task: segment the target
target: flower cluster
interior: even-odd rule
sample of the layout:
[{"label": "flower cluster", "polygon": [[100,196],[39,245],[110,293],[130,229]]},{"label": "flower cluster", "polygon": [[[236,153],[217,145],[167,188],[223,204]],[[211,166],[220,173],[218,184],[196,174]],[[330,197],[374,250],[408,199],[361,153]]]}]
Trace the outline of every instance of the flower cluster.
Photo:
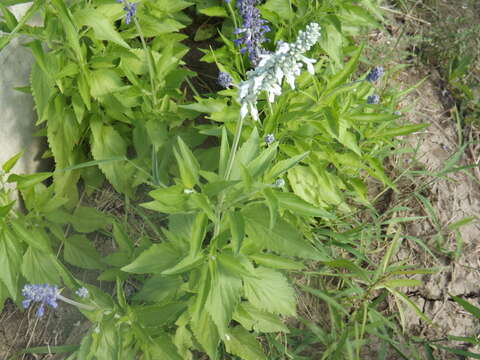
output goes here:
[{"label": "flower cluster", "polygon": [[261,18],[259,10],[255,6],[258,2],[258,0],[239,0],[235,3],[242,18],[242,26],[234,30],[234,34],[242,34],[242,37],[234,41],[236,46],[241,46],[241,53],[248,51],[248,56],[250,61],[253,66],[257,66],[260,60],[260,55],[268,52],[263,48],[261,44],[266,41],[265,34],[270,31],[267,21]]},{"label": "flower cluster", "polygon": [[227,73],[223,72],[219,72],[219,74],[217,80],[218,84],[224,88],[228,88],[232,84],[232,80],[231,76]]},{"label": "flower cluster", "polygon": [[380,102],[380,96],[376,94],[374,94],[367,97],[367,104],[379,104]]},{"label": "flower cluster", "polygon": [[384,71],[383,67],[379,66],[375,67],[369,72],[369,73],[366,78],[366,82],[367,81],[372,83],[377,81],[383,76],[384,72]]},{"label": "flower cluster", "polygon": [[306,52],[318,41],[320,34],[320,25],[316,23],[310,23],[304,31],[300,31],[296,41],[292,43],[279,42],[275,53],[271,54],[264,54],[260,55],[261,61],[255,69],[247,72],[247,79],[238,85],[238,100],[241,105],[240,115],[243,119],[249,111],[254,120],[258,120],[258,112],[256,107],[257,97],[261,91],[266,91],[268,96],[268,102],[273,102],[276,95],[281,95],[281,86],[284,78],[291,88],[295,89],[295,79],[301,72],[303,65],[305,65],[310,73],[314,75],[314,68],[312,64],[317,61],[306,57],[302,54]]},{"label": "flower cluster", "polygon": [[36,302],[41,303],[37,310],[35,314],[39,317],[43,317],[45,310],[45,305],[49,305],[53,308],[57,308],[58,304],[56,300],[59,293],[58,286],[51,286],[48,284],[34,284],[36,285],[26,284],[22,290],[22,295],[24,296],[25,300],[22,301],[22,305],[24,309],[27,309],[31,304]]},{"label": "flower cluster", "polygon": [[134,17],[135,16],[137,4],[135,3],[130,3],[129,1],[125,0],[116,0],[117,3],[123,3],[124,5],[124,11],[126,12],[125,17],[125,23],[128,24],[131,22],[132,17]]},{"label": "flower cluster", "polygon": [[75,292],[76,295],[82,298],[84,298],[88,297],[89,293],[88,289],[84,288],[86,287],[82,287],[78,289]]},{"label": "flower cluster", "polygon": [[264,138],[265,143],[268,145],[272,144],[275,140],[275,138],[274,134],[267,134]]}]

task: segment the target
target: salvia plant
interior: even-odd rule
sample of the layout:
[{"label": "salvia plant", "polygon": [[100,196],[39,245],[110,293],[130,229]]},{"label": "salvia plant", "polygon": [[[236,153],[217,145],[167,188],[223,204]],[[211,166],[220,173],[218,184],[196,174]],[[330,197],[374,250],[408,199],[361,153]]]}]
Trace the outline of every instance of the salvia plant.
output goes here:
[{"label": "salvia plant", "polygon": [[[417,270],[391,260],[401,243],[400,230],[376,212],[367,195],[366,178],[373,179],[396,192],[396,186],[385,173],[382,161],[392,153],[393,138],[423,129],[425,124],[402,124],[396,107],[401,95],[389,90],[387,73],[380,65],[369,69],[359,63],[363,45],[354,43],[351,37],[377,25],[382,15],[373,1],[266,1],[248,0],[170,1],[164,0],[36,1],[20,21],[15,20],[7,6],[23,2],[10,0],[2,9],[0,50],[16,35],[27,35],[34,59],[29,88],[34,97],[39,125],[50,146],[46,154],[55,160],[55,172],[16,175],[12,170],[21,153],[3,165],[0,181],[0,302],[8,298],[42,318],[59,306],[76,306],[93,325],[67,359],[205,359],[240,359],[251,360],[283,358],[302,359],[360,359],[362,347],[376,337],[384,346],[400,351],[400,328],[380,306],[388,295],[420,312],[399,287],[419,284],[405,275],[432,272],[427,269]],[[122,219],[79,203],[77,194],[99,188],[106,179],[149,228],[138,235]],[[206,75],[189,70],[187,40],[194,16],[217,25],[208,39],[212,46],[203,48],[202,63],[215,69]],[[328,324],[316,324],[300,315],[297,300],[298,295],[317,297],[327,308]],[[112,293],[76,278],[75,268],[97,271],[99,280],[113,283]],[[368,256],[371,244],[364,241],[370,235],[391,243],[379,265]],[[100,255],[92,235],[98,232],[114,241],[107,254]],[[357,207],[372,211],[372,225],[354,221]],[[38,12],[44,21],[41,26],[27,26],[27,20]],[[20,192],[23,210],[13,200],[11,186]],[[300,327],[291,324],[302,324],[304,343],[296,343]],[[293,280],[302,276],[308,283],[296,286]],[[135,292],[124,290],[127,282],[136,284]],[[303,356],[310,346],[321,353]]]}]

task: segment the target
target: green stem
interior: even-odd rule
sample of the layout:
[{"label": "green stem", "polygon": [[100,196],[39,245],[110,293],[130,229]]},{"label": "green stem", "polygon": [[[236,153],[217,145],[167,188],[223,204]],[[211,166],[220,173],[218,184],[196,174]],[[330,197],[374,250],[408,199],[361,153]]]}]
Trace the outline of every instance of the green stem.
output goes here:
[{"label": "green stem", "polygon": [[80,303],[65,297],[59,294],[58,293],[57,298],[60,300],[66,303],[73,305],[77,307],[85,310],[92,311],[96,309],[95,307],[88,305]]},{"label": "green stem", "polygon": [[[235,132],[234,139],[227,164],[227,168],[224,176],[224,180],[228,180],[232,171],[235,160],[236,152],[238,148],[239,143],[243,126],[244,120],[241,116],[237,124],[236,130]],[[218,205],[216,209],[216,220],[214,228],[214,238],[219,234],[220,230],[220,225],[223,214],[222,207],[225,198],[225,194],[223,191],[219,196]]]},{"label": "green stem", "polygon": [[133,19],[140,38],[145,55],[147,59],[150,80],[152,100],[153,108],[156,109],[157,105],[157,99],[156,95],[157,93],[157,89],[154,74],[154,68],[148,47],[147,47],[145,39],[139,23],[136,17],[137,16],[133,16]]}]

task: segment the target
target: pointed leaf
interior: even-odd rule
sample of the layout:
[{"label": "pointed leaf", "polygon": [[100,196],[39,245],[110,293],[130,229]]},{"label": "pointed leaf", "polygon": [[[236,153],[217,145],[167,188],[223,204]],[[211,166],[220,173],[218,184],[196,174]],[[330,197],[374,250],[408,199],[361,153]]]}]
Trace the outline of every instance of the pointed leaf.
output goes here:
[{"label": "pointed leaf", "polygon": [[237,326],[230,330],[224,342],[226,349],[229,353],[237,356],[244,360],[266,360],[266,358],[261,345],[256,339],[254,335],[245,330],[242,326]]}]

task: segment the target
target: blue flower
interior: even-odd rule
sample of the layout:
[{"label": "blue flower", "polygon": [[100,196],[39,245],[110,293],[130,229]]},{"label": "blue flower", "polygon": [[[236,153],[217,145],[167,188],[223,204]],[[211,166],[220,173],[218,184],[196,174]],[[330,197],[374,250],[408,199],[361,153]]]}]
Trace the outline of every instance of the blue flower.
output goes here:
[{"label": "blue flower", "polygon": [[272,144],[275,140],[275,138],[273,134],[267,134],[264,138],[265,143],[268,145]]},{"label": "blue flower", "polygon": [[367,97],[367,104],[379,104],[380,102],[380,96],[376,94],[374,94]]},{"label": "blue flower", "polygon": [[377,81],[383,76],[384,72],[384,71],[383,67],[379,66],[377,66],[370,71],[365,80],[372,83]]},{"label": "blue flower", "polygon": [[75,294],[82,298],[84,298],[88,297],[89,293],[88,289],[84,288],[86,287],[82,287],[78,289],[75,292]]},{"label": "blue flower", "polygon": [[233,32],[237,35],[242,34],[241,38],[235,40],[234,44],[239,47],[241,46],[240,52],[243,53],[248,52],[249,59],[253,66],[256,66],[260,60],[260,55],[268,53],[262,46],[262,43],[267,41],[265,34],[270,31],[267,21],[261,18],[259,10],[255,6],[258,2],[258,0],[238,0],[236,5],[243,21],[242,25]]},{"label": "blue flower", "polygon": [[227,73],[223,72],[219,72],[219,74],[217,80],[218,84],[223,87],[227,89],[230,85],[231,87],[232,80],[231,76]]},{"label": "blue flower", "polygon": [[22,302],[23,309],[27,309],[32,303],[38,302],[40,305],[36,312],[36,317],[43,317],[45,310],[45,305],[49,305],[53,308],[57,308],[58,305],[56,300],[59,293],[57,286],[51,286],[48,284],[26,284],[22,290],[22,294],[25,298]]},{"label": "blue flower", "polygon": [[131,18],[135,16],[137,4],[135,3],[130,3],[129,1],[125,0],[116,0],[117,3],[123,3],[124,5],[124,11],[126,12],[125,17],[125,23],[128,24],[131,22]]}]

